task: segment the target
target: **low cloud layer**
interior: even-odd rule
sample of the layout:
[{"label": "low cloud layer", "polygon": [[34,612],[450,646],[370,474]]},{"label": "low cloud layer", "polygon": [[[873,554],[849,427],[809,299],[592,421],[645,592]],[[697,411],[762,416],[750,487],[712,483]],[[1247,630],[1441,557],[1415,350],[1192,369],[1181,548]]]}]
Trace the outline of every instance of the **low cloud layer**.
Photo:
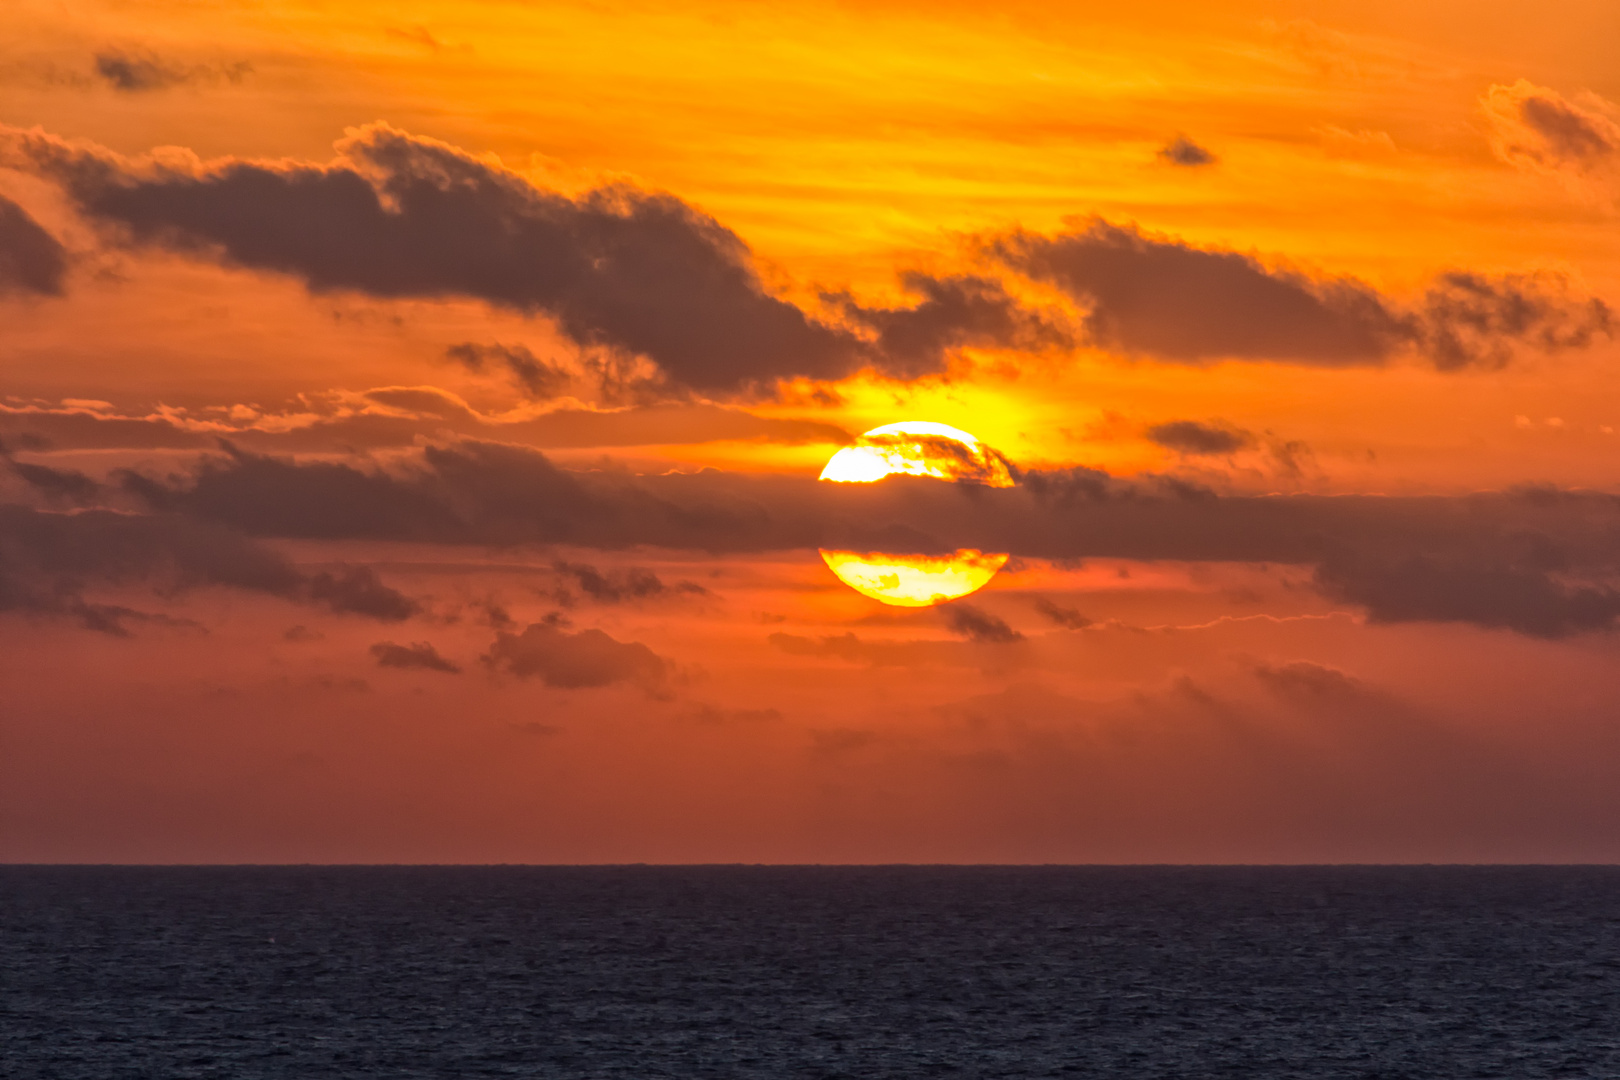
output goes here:
[{"label": "low cloud layer", "polygon": [[418,612],[418,604],[387,586],[367,567],[340,567],[308,574],[276,551],[223,525],[183,515],[145,515],[96,510],[69,513],[35,510],[19,506],[0,506],[0,611],[69,618],[90,629],[117,635],[127,634],[127,623],[152,619],[146,612],[96,599],[98,590],[140,587],[152,595],[167,596],[202,587],[237,589],[385,621],[402,621]]},{"label": "low cloud layer", "polygon": [[843,547],[864,536],[854,550],[909,550],[924,554],[970,547],[1054,560],[1090,557],[1295,564],[1317,568],[1317,585],[1327,596],[1364,607],[1373,619],[1455,621],[1549,637],[1611,626],[1620,610],[1611,582],[1620,572],[1613,536],[1620,530],[1620,498],[1603,494],[1541,489],[1462,496],[1225,496],[1170,480],[1125,482],[1093,470],[1026,471],[1013,489],[896,476],[873,484],[830,484],[794,477],[705,473],[644,476],[562,470],[539,453],[488,443],[426,448],[415,462],[390,470],[332,461],[300,463],[237,452],[206,459],[188,479],[125,475],[124,489],[158,512],[201,519],[251,535],[314,539],[414,540],[453,543],[555,543],[612,549],[643,545],[717,553]]}]

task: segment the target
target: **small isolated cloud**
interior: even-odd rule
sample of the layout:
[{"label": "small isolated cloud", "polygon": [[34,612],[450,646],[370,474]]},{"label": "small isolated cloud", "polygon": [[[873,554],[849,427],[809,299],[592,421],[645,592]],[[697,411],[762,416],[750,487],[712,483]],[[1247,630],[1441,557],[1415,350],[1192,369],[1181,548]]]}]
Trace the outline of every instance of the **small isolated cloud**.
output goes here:
[{"label": "small isolated cloud", "polygon": [[1265,685],[1274,692],[1284,696],[1307,699],[1364,697],[1371,693],[1364,683],[1338,668],[1301,660],[1274,665],[1262,663],[1255,666],[1253,674]]},{"label": "small isolated cloud", "polygon": [[680,582],[667,586],[654,572],[638,567],[604,572],[592,565],[558,560],[552,565],[555,572],[573,581],[590,599],[603,603],[615,603],[677,595],[706,595],[708,590],[692,582]]},{"label": "small isolated cloud", "polygon": [[417,603],[382,582],[370,567],[345,566],[332,571],[319,572],[308,579],[307,590],[312,599],[329,607],[335,612],[361,615],[384,621],[404,621],[422,610]]},{"label": "small isolated cloud", "polygon": [[1179,135],[1158,151],[1158,158],[1168,164],[1181,167],[1198,167],[1214,164],[1218,159],[1212,152],[1200,146],[1184,135]]},{"label": "small isolated cloud", "polygon": [[94,54],[93,65],[95,76],[117,91],[128,93],[141,93],[204,83],[239,83],[252,69],[250,64],[243,62],[221,65],[198,64],[192,65],[169,60],[149,50],[106,49]]},{"label": "small isolated cloud", "polygon": [[369,651],[376,659],[379,666],[393,668],[434,671],[458,675],[462,670],[459,666],[444,657],[429,642],[415,642],[408,645],[401,645],[391,641],[384,641],[372,645]]},{"label": "small isolated cloud", "polygon": [[1620,179],[1620,108],[1595,94],[1583,94],[1571,99],[1522,79],[1510,86],[1493,84],[1481,102],[1492,150],[1501,160],[1516,167],[1538,171],[1571,174],[1589,178]]},{"label": "small isolated cloud", "polygon": [[482,661],[491,668],[522,678],[538,678],[548,686],[561,689],[598,688],[620,683],[638,683],[650,688],[662,682],[669,674],[670,663],[640,642],[619,642],[601,630],[589,629],[570,634],[553,620],[529,625],[522,633],[500,632]]},{"label": "small isolated cloud", "polygon": [[1184,455],[1222,455],[1234,453],[1253,444],[1254,438],[1250,433],[1230,426],[1208,424],[1195,421],[1185,420],[1162,423],[1149,427],[1145,433],[1148,439],[1158,445]]},{"label": "small isolated cloud", "polygon": [[67,252],[61,244],[16,203],[0,195],[0,296],[10,293],[29,293],[51,296],[61,295],[68,266]]},{"label": "small isolated cloud", "polygon": [[1001,618],[965,603],[954,603],[942,607],[941,612],[948,628],[953,632],[975,643],[996,644],[1008,644],[1024,640],[1024,635],[1011,627]]},{"label": "small isolated cloud", "polygon": [[1044,597],[1035,597],[1034,604],[1036,611],[1058,625],[1070,630],[1078,630],[1092,625],[1093,621],[1083,615],[1076,609],[1061,606]]}]

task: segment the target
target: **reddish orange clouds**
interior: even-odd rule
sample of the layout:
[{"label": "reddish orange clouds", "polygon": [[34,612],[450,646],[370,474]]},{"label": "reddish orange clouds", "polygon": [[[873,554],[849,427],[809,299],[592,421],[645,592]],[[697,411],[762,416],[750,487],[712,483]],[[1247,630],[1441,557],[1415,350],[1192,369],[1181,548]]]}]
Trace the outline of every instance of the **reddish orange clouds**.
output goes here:
[{"label": "reddish orange clouds", "polygon": [[[0,47],[0,756],[0,858],[45,861],[1607,861],[1618,857],[1615,755],[1620,316],[1620,106],[1614,5],[1309,4],[977,5],[263,4],[23,3]],[[1017,484],[894,479],[839,492],[813,478],[858,433],[900,420],[934,420],[982,437]],[[906,612],[860,596],[830,575],[815,550],[1009,551],[1007,568],[966,601]]]}]

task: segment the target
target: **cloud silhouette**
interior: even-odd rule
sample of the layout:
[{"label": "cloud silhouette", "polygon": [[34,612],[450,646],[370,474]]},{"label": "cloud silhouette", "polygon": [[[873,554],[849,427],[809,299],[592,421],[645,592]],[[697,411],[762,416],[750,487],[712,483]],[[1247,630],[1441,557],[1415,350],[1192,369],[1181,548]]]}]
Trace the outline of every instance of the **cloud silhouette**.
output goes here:
[{"label": "cloud silhouette", "polygon": [[372,645],[369,650],[379,666],[402,669],[434,671],[451,674],[458,674],[462,671],[459,666],[441,656],[433,645],[427,642],[415,642],[408,645],[400,645],[391,641],[384,641]]},{"label": "cloud silhouette", "polygon": [[600,688],[620,683],[635,682],[652,689],[666,678],[671,665],[640,642],[620,642],[598,629],[586,629],[573,634],[549,621],[529,625],[520,633],[500,632],[482,661],[491,668],[522,678],[537,678],[550,687],[562,689]]},{"label": "cloud silhouette", "polygon": [[1193,421],[1172,421],[1149,427],[1145,433],[1149,440],[1163,447],[1187,455],[1216,455],[1229,454],[1253,444],[1253,436],[1242,430]]},{"label": "cloud silhouette", "polygon": [[351,566],[307,575],[274,550],[219,524],[180,515],[140,515],[97,509],[66,513],[0,504],[0,611],[73,618],[88,628],[112,634],[125,634],[124,621],[162,618],[87,598],[93,588],[143,585],[164,596],[200,587],[220,587],[255,592],[385,621],[400,621],[418,612],[416,603],[382,583],[369,568]]},{"label": "cloud silhouette", "polygon": [[1501,160],[1516,167],[1545,172],[1565,172],[1592,177],[1620,179],[1620,108],[1590,93],[1573,100],[1522,79],[1511,85],[1492,85],[1479,105],[1487,120],[1491,149]]},{"label": "cloud silhouette", "polygon": [[941,606],[942,617],[951,631],[976,643],[999,644],[1009,644],[1024,640],[1024,635],[1010,627],[1003,619],[968,604],[958,602]]},{"label": "cloud silhouette", "polygon": [[1076,609],[1061,606],[1044,597],[1035,597],[1033,606],[1041,614],[1056,624],[1067,629],[1076,630],[1092,625],[1093,621],[1083,615]]},{"label": "cloud silhouette", "polygon": [[1199,167],[1213,164],[1218,160],[1212,152],[1197,144],[1185,135],[1178,135],[1158,151],[1159,159],[1171,165],[1183,167]]},{"label": "cloud silhouette", "polygon": [[140,93],[167,89],[178,86],[220,82],[239,83],[253,68],[246,61],[220,65],[197,64],[191,65],[167,59],[150,50],[108,48],[97,52],[93,58],[93,68],[95,75],[114,89],[126,93]]},{"label": "cloud silhouette", "polygon": [[1285,361],[1329,367],[1383,363],[1404,349],[1418,353],[1443,370],[1499,365],[1520,345],[1548,351],[1584,347],[1615,332],[1614,313],[1599,299],[1574,295],[1562,278],[1547,273],[1493,277],[1463,272],[1442,274],[1414,305],[1401,305],[1354,278],[1313,278],[1297,271],[1268,267],[1253,256],[1229,250],[1207,249],[1094,218],[1081,227],[1051,236],[1020,232],[992,240],[987,248],[1010,267],[1061,288],[1087,310],[1082,327],[1093,344],[1162,360],[1191,363],[1230,358]]}]

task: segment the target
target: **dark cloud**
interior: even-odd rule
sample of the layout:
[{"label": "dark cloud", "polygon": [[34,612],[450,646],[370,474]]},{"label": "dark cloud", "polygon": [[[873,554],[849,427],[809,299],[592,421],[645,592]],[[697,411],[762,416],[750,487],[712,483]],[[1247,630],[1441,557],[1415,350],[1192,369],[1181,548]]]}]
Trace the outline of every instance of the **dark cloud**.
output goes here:
[{"label": "dark cloud", "polygon": [[50,502],[87,505],[101,492],[101,485],[78,470],[60,470],[47,466],[15,460],[4,445],[0,443],[0,458],[10,470],[30,487]]},{"label": "dark cloud", "polygon": [[1003,282],[980,276],[935,277],[913,272],[902,277],[907,290],[921,299],[913,307],[888,309],[862,307],[846,296],[831,297],[851,320],[877,333],[876,347],[886,359],[885,368],[890,374],[911,379],[942,370],[951,351],[965,347],[993,347],[1037,350],[1074,344],[1067,330],[1047,316],[1029,310],[1007,292]]},{"label": "dark cloud", "polygon": [[641,545],[722,553],[818,548],[936,552],[968,548],[1048,559],[1098,558],[1276,563],[1320,567],[1319,585],[1330,597],[1365,606],[1374,618],[1460,620],[1549,636],[1608,625],[1608,580],[1620,572],[1620,498],[1552,489],[1456,496],[1227,496],[1171,479],[1124,481],[1087,468],[1020,472],[1021,484],[1010,489],[900,476],[869,484],[825,484],[805,478],[704,472],[653,476],[561,470],[539,453],[486,443],[434,447],[390,470],[332,461],[297,463],[236,452],[211,458],[187,478],[126,477],[125,485],[158,509],[204,518],[247,534],[288,537],[417,540],[462,543],[555,543],[612,549]]},{"label": "dark cloud", "polygon": [[965,603],[958,602],[940,606],[940,612],[947,626],[952,632],[977,643],[998,644],[1008,644],[1024,640],[1024,635],[1010,627],[1003,619]]},{"label": "dark cloud", "polygon": [[1317,568],[1316,580],[1326,595],[1364,607],[1373,622],[1455,622],[1505,629],[1540,638],[1560,638],[1583,632],[1613,629],[1620,614],[1620,591],[1608,584],[1572,583],[1554,569],[1521,561],[1489,561],[1467,552],[1442,554],[1335,555]]},{"label": "dark cloud", "polygon": [[[322,539],[361,538],[467,543],[560,543],[613,549],[641,544],[719,551],[758,550],[813,546],[812,506],[784,515],[770,480],[714,473],[647,478],[609,472],[583,473],[560,469],[539,452],[495,444],[469,442],[425,449],[411,466],[394,472],[335,461],[300,462],[251,454],[234,447],[204,460],[188,478],[170,480],[125,472],[122,486],[154,509],[176,511],[217,521],[253,535]],[[760,496],[771,499],[775,513],[759,503]],[[813,480],[798,486],[815,492]]]},{"label": "dark cloud", "polygon": [[600,630],[588,629],[571,634],[552,621],[531,624],[519,634],[500,632],[483,660],[489,667],[522,678],[537,677],[549,686],[561,689],[598,688],[620,683],[638,683],[651,689],[664,680],[669,672],[669,663],[640,642],[620,642]]},{"label": "dark cloud", "polygon": [[1067,629],[1078,630],[1092,625],[1093,621],[1083,615],[1076,609],[1060,606],[1045,597],[1035,597],[1034,606],[1039,613],[1058,625]]},{"label": "dark cloud", "polygon": [[[782,378],[836,379],[866,367],[903,378],[938,371],[950,350],[966,346],[1031,348],[1067,343],[1067,333],[1044,316],[1024,310],[997,279],[911,275],[904,282],[920,298],[913,308],[864,308],[847,297],[828,297],[853,325],[833,325],[766,291],[746,243],[717,221],[674,197],[619,183],[575,197],[536,187],[523,177],[446,144],[373,123],[338,143],[339,158],[327,165],[231,160],[185,166],[172,158],[131,160],[34,132],[7,129],[3,158],[56,180],[86,214],[119,230],[131,242],[220,258],[233,265],[294,275],[316,291],[351,289],[382,297],[470,297],[549,317],[583,350],[603,390],[619,396],[682,390],[727,393],[768,386]],[[540,392],[556,386],[553,367],[515,348],[500,357],[473,348],[453,358],[480,367],[493,362]],[[663,372],[664,384],[641,379],[615,357],[646,357]]]},{"label": "dark cloud", "polygon": [[371,568],[360,566],[345,566],[332,571],[323,571],[310,576],[305,584],[308,595],[338,613],[362,615],[384,621],[403,621],[420,612],[420,605],[382,582]]},{"label": "dark cloud", "polygon": [[515,309],[548,314],[577,344],[650,357],[676,382],[699,389],[728,391],[785,376],[840,377],[874,359],[858,339],[765,292],[747,247],[734,233],[674,197],[618,184],[570,199],[447,145],[378,124],[363,128],[339,144],[339,160],[327,166],[227,161],[188,171],[158,166],[142,168],[33,133],[15,139],[23,156],[59,182],[90,216],[122,226],[134,240],[184,251],[215,251],[232,264],[296,275],[315,290],[352,289],[384,297],[472,296]]},{"label": "dark cloud", "polygon": [[1562,280],[1552,275],[1510,275],[1493,280],[1476,274],[1452,273],[1441,275],[1421,299],[1414,337],[1422,351],[1443,371],[1473,366],[1500,366],[1510,360],[1515,345],[1526,345],[1548,353],[1591,346],[1598,337],[1613,337],[1616,330],[1615,314],[1601,299],[1572,296]]},{"label": "dark cloud", "polygon": [[1550,147],[1560,156],[1583,159],[1620,154],[1620,142],[1611,141],[1611,132],[1590,116],[1560,99],[1533,95],[1525,98],[1519,111],[1525,123],[1542,136]]},{"label": "dark cloud", "polygon": [[1179,453],[1191,455],[1220,455],[1233,453],[1253,444],[1253,436],[1247,432],[1226,426],[1218,426],[1192,421],[1172,421],[1148,427],[1145,434],[1150,441]]},{"label": "dark cloud", "polygon": [[447,350],[447,356],[475,374],[498,370],[510,377],[533,399],[544,400],[559,396],[570,384],[572,377],[566,369],[538,358],[527,346],[494,344],[484,345],[468,342],[450,346]]},{"label": "dark cloud", "polygon": [[1252,256],[1233,251],[1200,248],[1094,218],[1083,228],[1050,236],[1019,233],[992,242],[992,251],[1013,268],[1060,287],[1088,310],[1082,325],[1094,344],[1169,361],[1197,362],[1228,358],[1276,360],[1328,366],[1383,363],[1401,350],[1414,350],[1442,369],[1498,364],[1518,345],[1549,351],[1586,346],[1598,336],[1613,336],[1614,315],[1601,300],[1571,295],[1563,280],[1551,275],[1521,275],[1492,279],[1465,273],[1443,274],[1414,307],[1403,307],[1355,278],[1312,278],[1296,271],[1267,267]]},{"label": "dark cloud", "polygon": [[88,628],[122,634],[124,621],[162,620],[125,607],[97,603],[86,597],[93,588],[142,585],[164,595],[209,586],[246,590],[385,620],[397,620],[417,610],[411,601],[382,584],[369,569],[355,568],[307,576],[277,553],[218,524],[173,514],[139,515],[98,509],[72,513],[45,512],[18,506],[0,506],[0,611],[72,617]]},{"label": "dark cloud", "polygon": [[53,296],[61,296],[68,267],[68,257],[65,248],[18,204],[0,195],[0,294],[22,292]]},{"label": "dark cloud", "polygon": [[1492,148],[1502,160],[1519,167],[1613,177],[1620,162],[1620,111],[1611,103],[1588,93],[1573,101],[1551,89],[1520,80],[1511,86],[1493,85],[1481,103],[1488,123]]},{"label": "dark cloud", "polygon": [[1308,701],[1319,701],[1325,699],[1364,699],[1375,695],[1364,683],[1339,669],[1307,661],[1300,660],[1279,664],[1259,664],[1254,669],[1255,676],[1272,691],[1286,698]]},{"label": "dark cloud", "polygon": [[1208,150],[1200,146],[1184,135],[1179,135],[1158,151],[1159,159],[1169,164],[1184,167],[1196,167],[1214,164],[1217,160],[1216,156]]},{"label": "dark cloud", "polygon": [[592,565],[559,560],[553,563],[553,569],[570,580],[591,599],[603,603],[613,603],[678,595],[706,595],[709,591],[692,582],[679,582],[671,586],[667,585],[653,572],[639,567],[602,571]]},{"label": "dark cloud", "polygon": [[189,65],[166,59],[148,50],[106,49],[95,54],[93,61],[95,75],[117,91],[135,93],[167,89],[178,86],[221,82],[238,83],[253,69],[246,61],[223,65]]},{"label": "dark cloud", "polygon": [[380,666],[393,668],[434,671],[458,675],[462,671],[459,666],[440,655],[434,646],[427,642],[415,642],[408,645],[401,645],[391,641],[384,641],[372,645],[369,650]]}]

